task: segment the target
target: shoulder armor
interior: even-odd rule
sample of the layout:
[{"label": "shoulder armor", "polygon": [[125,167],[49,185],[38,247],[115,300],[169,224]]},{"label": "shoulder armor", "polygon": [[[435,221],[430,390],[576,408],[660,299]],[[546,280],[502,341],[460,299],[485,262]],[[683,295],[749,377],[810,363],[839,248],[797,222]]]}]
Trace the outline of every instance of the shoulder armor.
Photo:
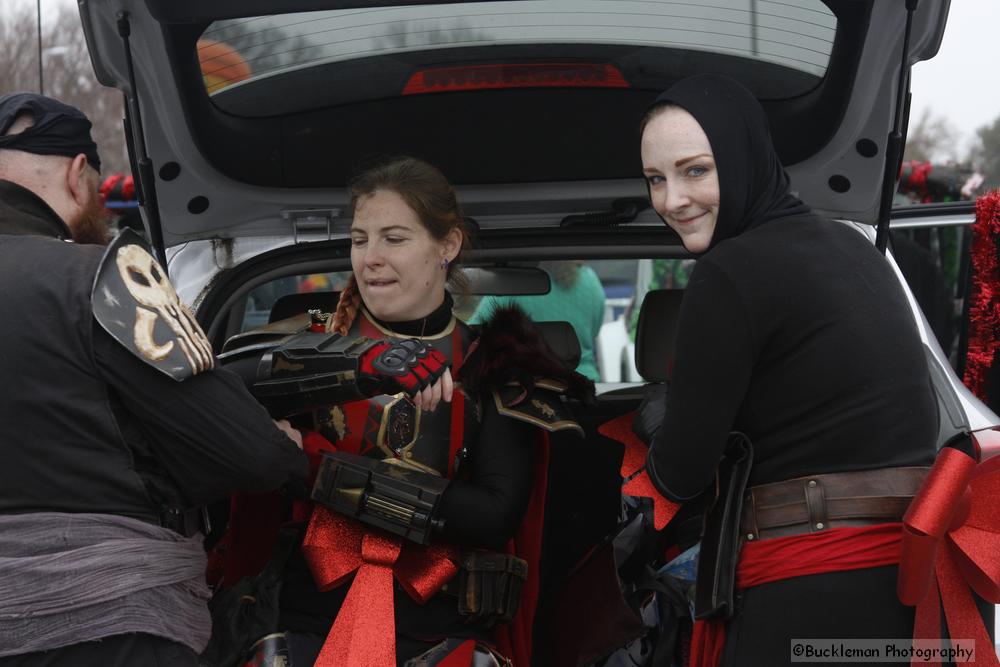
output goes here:
[{"label": "shoulder armor", "polygon": [[92,305],[95,318],[109,334],[142,361],[178,381],[210,369],[214,367],[214,356],[207,338],[192,314],[180,300],[165,273],[150,252],[144,239],[131,230],[125,230],[108,246],[97,272],[92,290]]},{"label": "shoulder armor", "polygon": [[555,379],[541,378],[536,380],[533,388],[528,389],[517,383],[511,383],[493,390],[492,394],[498,412],[502,415],[533,424],[549,432],[572,430],[582,437],[585,435],[583,429],[560,398],[568,389],[566,384]]}]

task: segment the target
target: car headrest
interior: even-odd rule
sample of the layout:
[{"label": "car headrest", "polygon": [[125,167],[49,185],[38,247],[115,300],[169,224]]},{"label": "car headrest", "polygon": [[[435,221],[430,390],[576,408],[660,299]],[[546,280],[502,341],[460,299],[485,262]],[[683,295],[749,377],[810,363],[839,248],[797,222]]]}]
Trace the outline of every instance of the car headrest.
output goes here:
[{"label": "car headrest", "polygon": [[297,293],[284,295],[275,300],[269,314],[268,323],[272,323],[302,314],[311,309],[319,309],[324,312],[331,313],[335,310],[340,296],[340,292],[322,291]]},{"label": "car headrest", "polygon": [[678,323],[683,290],[677,289],[652,290],[646,294],[641,307],[637,327],[635,351],[636,368],[644,379],[651,382],[664,382],[668,380],[673,368]]},{"label": "car headrest", "polygon": [[558,358],[566,364],[568,368],[574,369],[579,365],[581,358],[581,349],[578,337],[569,322],[563,321],[541,321],[535,323],[539,330],[544,340],[556,354]]}]

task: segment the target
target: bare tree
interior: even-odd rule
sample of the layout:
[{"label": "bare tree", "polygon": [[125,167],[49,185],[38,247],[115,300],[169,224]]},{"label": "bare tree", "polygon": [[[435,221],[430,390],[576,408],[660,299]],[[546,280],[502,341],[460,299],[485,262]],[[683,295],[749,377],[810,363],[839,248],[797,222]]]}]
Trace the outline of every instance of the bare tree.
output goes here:
[{"label": "bare tree", "polygon": [[[60,5],[50,8],[43,21],[42,56],[44,93],[82,110],[93,123],[92,135],[99,147],[103,175],[118,171],[129,172],[129,166],[122,124],[122,96],[119,91],[101,86],[95,78],[87,50],[78,12],[74,4]],[[0,22],[0,42],[4,47],[0,72],[0,94],[39,91],[37,30],[35,10],[32,5],[22,4],[5,11],[4,21]]]},{"label": "bare tree", "polygon": [[956,127],[944,116],[935,115],[930,109],[926,109],[916,124],[909,127],[904,154],[904,160],[951,162],[958,162],[960,158],[958,153],[959,133]]},{"label": "bare tree", "polygon": [[985,177],[984,189],[1000,188],[1000,115],[991,124],[976,129],[976,135],[971,151],[971,158],[976,167]]}]

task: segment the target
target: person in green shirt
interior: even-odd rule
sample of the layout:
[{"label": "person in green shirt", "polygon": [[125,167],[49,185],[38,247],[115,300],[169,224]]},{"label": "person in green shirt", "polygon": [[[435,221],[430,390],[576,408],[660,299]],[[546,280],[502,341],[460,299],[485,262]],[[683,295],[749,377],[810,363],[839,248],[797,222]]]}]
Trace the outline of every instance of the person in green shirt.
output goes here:
[{"label": "person in green shirt", "polygon": [[575,371],[594,381],[600,380],[595,358],[594,343],[604,319],[605,294],[601,281],[592,269],[579,260],[542,262],[538,265],[549,274],[551,279],[551,288],[549,294],[528,296],[487,296],[481,300],[469,322],[474,324],[483,321],[498,305],[517,304],[535,321],[567,321],[572,326],[580,343],[581,360]]}]

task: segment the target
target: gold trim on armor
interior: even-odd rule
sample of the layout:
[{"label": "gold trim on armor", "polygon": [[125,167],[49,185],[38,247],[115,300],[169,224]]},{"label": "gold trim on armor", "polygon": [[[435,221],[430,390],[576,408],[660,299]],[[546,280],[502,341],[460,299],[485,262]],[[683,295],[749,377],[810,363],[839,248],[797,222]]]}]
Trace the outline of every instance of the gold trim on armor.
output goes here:
[{"label": "gold trim on armor", "polygon": [[[569,387],[568,384],[553,378],[536,378],[533,383],[535,388],[543,389],[560,394],[565,394]],[[510,381],[504,386],[515,387],[522,387],[521,383],[514,381]]]},{"label": "gold trim on armor", "polygon": [[581,437],[585,436],[584,430],[577,422],[569,420],[549,421],[545,421],[534,416],[518,410],[506,407],[503,403],[498,390],[494,389],[492,393],[498,413],[518,420],[534,424],[542,428],[547,431],[552,432],[569,429],[577,431]]},{"label": "gold trim on armor", "polygon": [[533,381],[535,387],[552,391],[562,394],[568,390],[568,384],[553,378],[538,378]]},{"label": "gold trim on armor", "polygon": [[413,439],[401,448],[398,454],[390,447],[386,443],[386,433],[389,418],[392,407],[401,401],[406,401],[412,403],[405,393],[401,392],[393,395],[394,400],[382,406],[381,418],[378,433],[376,439],[376,444],[381,451],[390,457],[406,456],[417,442],[420,432],[420,425],[422,409],[414,405],[415,413]]},{"label": "gold trim on armor", "polygon": [[449,323],[442,332],[434,335],[424,336],[410,336],[393,331],[379,324],[363,305],[361,308],[362,314],[375,328],[385,335],[397,338],[415,338],[421,340],[438,340],[450,335],[453,331],[457,322],[457,318],[452,314],[451,319]]},{"label": "gold trim on armor", "polygon": [[292,334],[302,332],[309,324],[309,314],[304,312],[284,319],[272,322],[234,336],[232,338],[251,333],[275,333]]},{"label": "gold trim on armor", "polygon": [[279,357],[274,363],[272,371],[297,371],[301,370],[305,367],[303,363],[295,363],[287,361],[284,357]]},{"label": "gold trim on armor", "polygon": [[441,472],[431,467],[414,460],[411,452],[404,452],[404,458],[398,458],[394,456],[384,459],[383,462],[402,467],[433,474],[440,477],[442,476]]},{"label": "gold trim on armor", "polygon": [[329,409],[328,413],[330,421],[329,422],[332,427],[336,432],[339,440],[343,440],[346,436],[348,432],[347,422],[347,418],[341,406],[337,405]]}]

